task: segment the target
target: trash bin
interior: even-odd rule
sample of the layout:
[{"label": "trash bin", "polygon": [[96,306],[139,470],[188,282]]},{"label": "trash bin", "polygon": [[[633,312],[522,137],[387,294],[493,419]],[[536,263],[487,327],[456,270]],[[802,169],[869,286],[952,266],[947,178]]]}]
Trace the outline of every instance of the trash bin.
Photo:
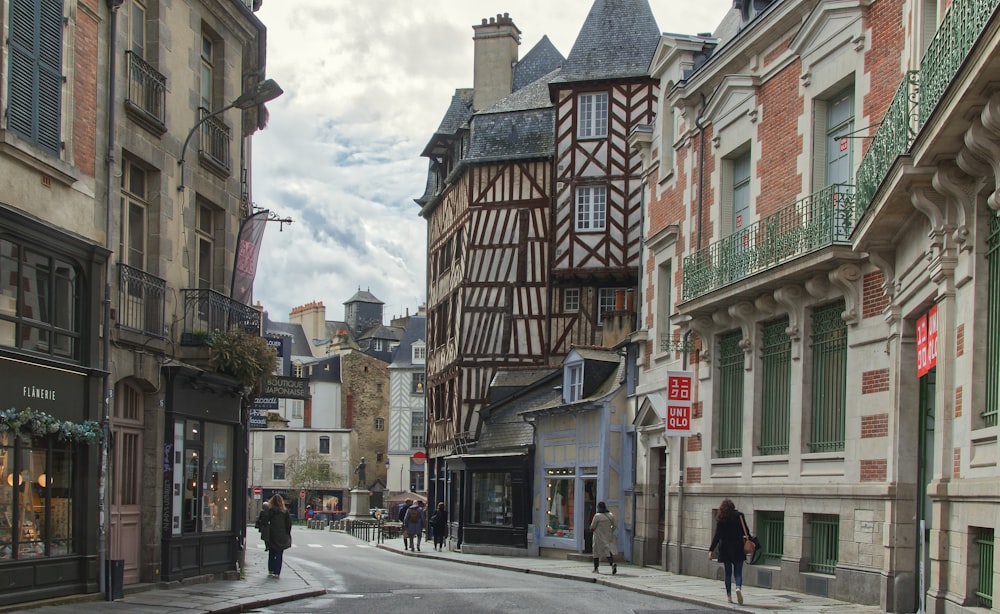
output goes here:
[{"label": "trash bin", "polygon": [[124,598],[123,580],[124,576],[124,559],[106,560],[106,580],[105,584],[107,600],[112,601]]}]

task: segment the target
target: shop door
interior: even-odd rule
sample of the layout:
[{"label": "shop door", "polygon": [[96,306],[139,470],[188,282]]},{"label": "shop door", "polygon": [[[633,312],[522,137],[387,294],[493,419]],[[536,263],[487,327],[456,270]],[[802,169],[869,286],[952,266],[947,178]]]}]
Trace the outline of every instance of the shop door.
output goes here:
[{"label": "shop door", "polygon": [[924,611],[922,607],[927,588],[930,568],[930,557],[928,547],[933,515],[932,502],[928,494],[928,487],[934,478],[934,450],[936,369],[931,368],[919,381],[919,404],[921,428],[920,432],[919,453],[920,457],[918,469],[919,473],[917,485],[918,493],[917,507],[918,511],[918,530],[923,529],[919,534],[919,564],[918,587],[923,589],[918,597],[918,602],[921,606],[920,611]]},{"label": "shop door", "polygon": [[582,478],[584,498],[583,505],[584,515],[580,522],[583,526],[584,530],[584,553],[593,553],[593,533],[590,528],[591,522],[596,512],[597,477],[589,478]]},{"label": "shop door", "polygon": [[663,564],[663,550],[662,545],[665,540],[665,521],[667,490],[666,487],[666,460],[664,448],[653,448],[654,453],[650,456],[655,465],[655,470],[658,477],[657,492],[658,505],[657,508],[657,537],[655,545],[653,549],[653,559],[658,567]]},{"label": "shop door", "polygon": [[143,394],[135,388],[122,383],[115,398],[114,419],[112,423],[112,440],[108,489],[110,493],[110,559],[124,561],[124,584],[137,583],[140,579],[141,526],[140,521],[142,470],[141,454],[142,448],[142,404]]}]

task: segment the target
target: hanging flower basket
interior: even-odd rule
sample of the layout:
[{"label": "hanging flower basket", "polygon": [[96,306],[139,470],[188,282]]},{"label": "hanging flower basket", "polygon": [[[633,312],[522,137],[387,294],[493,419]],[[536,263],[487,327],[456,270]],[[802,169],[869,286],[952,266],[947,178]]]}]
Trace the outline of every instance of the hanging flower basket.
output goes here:
[{"label": "hanging flower basket", "polygon": [[69,421],[62,421],[49,414],[27,408],[20,410],[12,408],[0,411],[0,433],[8,432],[36,437],[54,435],[60,440],[87,445],[100,444],[103,440],[103,430],[99,422],[93,421],[85,421],[81,423],[76,423]]}]

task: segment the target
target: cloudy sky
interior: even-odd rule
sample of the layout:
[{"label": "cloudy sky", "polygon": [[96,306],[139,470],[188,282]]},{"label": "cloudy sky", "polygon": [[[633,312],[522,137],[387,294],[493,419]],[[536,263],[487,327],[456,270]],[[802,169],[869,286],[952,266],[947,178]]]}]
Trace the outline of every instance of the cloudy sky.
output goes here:
[{"label": "cloudy sky", "polygon": [[[279,224],[267,225],[253,294],[274,320],[287,321],[291,307],[319,300],[327,306],[327,319],[343,320],[343,305],[359,288],[368,290],[385,303],[386,323],[392,316],[413,313],[425,300],[426,224],[413,200],[423,194],[428,160],[418,156],[443,117],[456,87],[471,87],[473,75],[472,27],[484,18],[507,12],[522,32],[520,53],[522,57],[545,35],[567,57],[593,0],[265,0],[257,15],[268,27],[267,74],[281,85],[285,94],[269,104],[270,125],[254,138],[253,201],[294,222],[279,232]],[[731,0],[649,0],[661,32],[693,33],[713,31],[731,5]]]}]

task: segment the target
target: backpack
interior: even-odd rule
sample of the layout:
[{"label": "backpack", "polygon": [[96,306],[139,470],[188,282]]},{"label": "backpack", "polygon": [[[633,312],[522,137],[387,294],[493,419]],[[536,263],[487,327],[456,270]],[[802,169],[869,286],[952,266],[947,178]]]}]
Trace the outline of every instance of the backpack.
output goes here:
[{"label": "backpack", "polygon": [[406,524],[419,524],[421,519],[420,511],[417,506],[413,506],[407,511],[406,518]]}]

